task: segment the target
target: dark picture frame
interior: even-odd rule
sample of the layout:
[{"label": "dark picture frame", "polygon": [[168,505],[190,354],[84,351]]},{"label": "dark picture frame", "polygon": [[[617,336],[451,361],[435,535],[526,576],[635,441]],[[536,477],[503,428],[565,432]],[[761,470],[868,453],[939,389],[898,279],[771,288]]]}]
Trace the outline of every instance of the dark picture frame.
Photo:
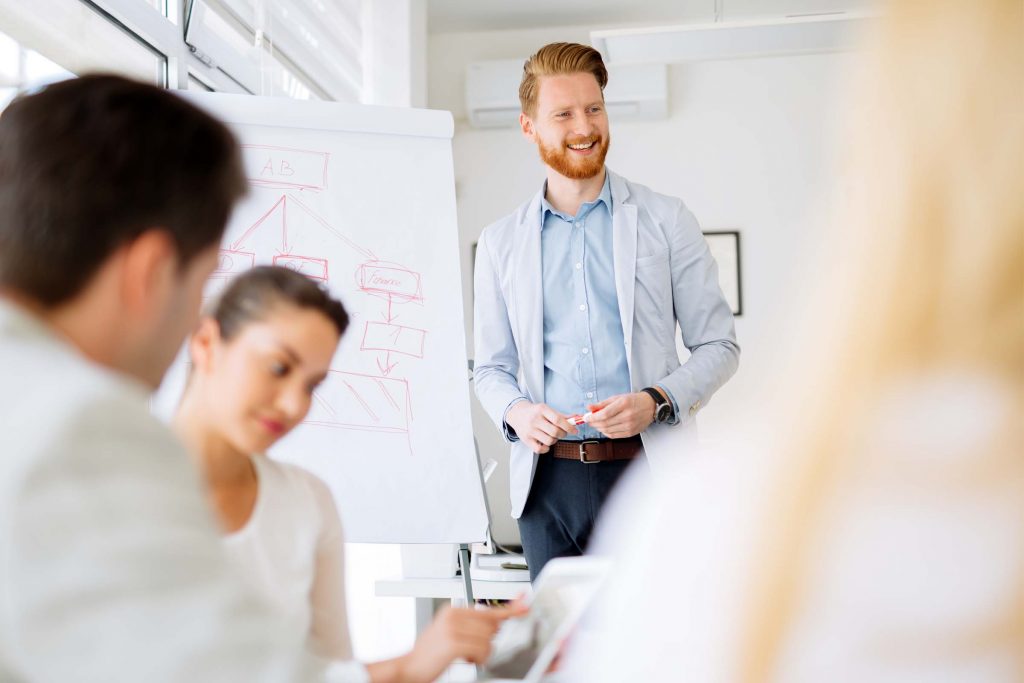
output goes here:
[{"label": "dark picture frame", "polygon": [[740,239],[740,231],[707,231],[703,234],[711,252],[718,265],[720,287],[735,316],[742,316],[742,277]]}]

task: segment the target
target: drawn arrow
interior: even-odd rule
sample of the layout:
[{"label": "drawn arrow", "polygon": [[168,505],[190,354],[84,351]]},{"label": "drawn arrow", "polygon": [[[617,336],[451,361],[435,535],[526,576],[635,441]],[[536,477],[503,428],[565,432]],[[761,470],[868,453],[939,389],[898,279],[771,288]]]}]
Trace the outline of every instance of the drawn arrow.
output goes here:
[{"label": "drawn arrow", "polygon": [[386,323],[391,323],[399,317],[392,314],[392,305],[393,299],[390,293],[387,297],[387,311],[385,314],[381,314]]},{"label": "drawn arrow", "polygon": [[377,256],[370,250],[360,246],[344,235],[335,229],[316,213],[299,199],[293,195],[288,195],[297,206],[304,210],[310,217],[335,236],[361,255],[374,261],[378,260]]},{"label": "drawn arrow", "polygon": [[288,227],[287,229],[288,214],[287,210],[288,206],[288,202],[284,201],[282,208],[282,249],[284,254],[289,254],[291,250],[288,239]]},{"label": "drawn arrow", "polygon": [[397,366],[398,362],[392,363],[390,361],[390,352],[387,352],[385,362],[382,367],[379,357],[376,362],[380,370],[384,376],[388,376],[393,369]]},{"label": "drawn arrow", "polygon": [[238,250],[249,237],[273,214],[275,210],[285,202],[286,196],[282,195],[273,205],[269,210],[265,213],[238,238],[231,246],[231,250]]}]

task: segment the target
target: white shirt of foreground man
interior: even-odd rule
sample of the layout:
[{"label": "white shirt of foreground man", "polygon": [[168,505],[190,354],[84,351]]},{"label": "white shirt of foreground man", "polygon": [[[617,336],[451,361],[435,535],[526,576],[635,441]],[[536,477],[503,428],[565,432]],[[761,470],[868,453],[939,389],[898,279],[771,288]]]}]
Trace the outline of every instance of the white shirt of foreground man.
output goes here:
[{"label": "white shirt of foreground man", "polygon": [[[880,405],[866,452],[832,500],[811,548],[812,559],[800,609],[785,640],[775,680],[800,683],[941,681],[949,683],[1020,680],[1020,649],[999,635],[999,629],[1019,617],[1020,578],[1024,573],[1024,460],[1008,469],[985,449],[1008,419],[1012,404],[1003,386],[981,376],[933,376],[895,388]],[[758,514],[779,462],[749,448],[704,454],[659,481],[653,497],[638,476],[622,488],[600,527],[596,552],[614,555],[615,565],[600,603],[573,644],[566,666],[569,681],[740,681],[736,656],[742,649],[745,586],[756,569]],[[1001,465],[1004,476],[994,481],[990,475]]]},{"label": "white shirt of foreground man", "polygon": [[[167,428],[149,414],[145,388],[87,360],[27,312],[0,300],[0,373],[9,389],[0,394],[0,428],[4,446],[0,466],[0,555],[3,566],[4,609],[0,613],[0,679],[103,681],[128,680],[139,681],[316,680],[323,676],[321,665],[303,654],[305,633],[291,628],[242,585],[229,570],[213,520],[200,494],[200,482],[184,450]],[[354,663],[331,671],[337,681],[365,681],[363,666]]]}]

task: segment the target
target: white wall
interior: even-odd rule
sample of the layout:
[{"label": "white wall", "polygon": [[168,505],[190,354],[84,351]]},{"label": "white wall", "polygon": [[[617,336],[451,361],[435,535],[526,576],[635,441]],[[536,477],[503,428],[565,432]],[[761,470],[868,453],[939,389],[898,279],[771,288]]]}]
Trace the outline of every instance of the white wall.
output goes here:
[{"label": "white wall", "polygon": [[[740,230],[742,243],[743,315],[737,319],[737,333],[743,350],[739,371],[699,416],[702,438],[709,440],[725,436],[733,426],[731,419],[745,402],[786,400],[773,394],[772,362],[788,344],[789,303],[803,265],[813,256],[824,204],[833,179],[830,151],[835,141],[836,95],[841,91],[849,55],[821,54],[674,65],[670,67],[670,119],[653,122],[611,122],[610,168],[655,190],[683,198],[706,230]],[[471,310],[472,277],[471,248],[484,226],[508,213],[540,189],[544,173],[534,148],[515,130],[475,130],[465,122],[463,86],[466,63],[478,60],[524,58],[541,45],[556,40],[589,42],[589,27],[564,29],[436,34],[429,40],[428,106],[453,111],[456,117],[454,151],[468,338],[472,349]],[[474,425],[482,456],[499,458],[503,465],[489,487],[496,514],[495,532],[500,541],[515,539],[515,527],[507,518],[507,449],[475,400]]]}]

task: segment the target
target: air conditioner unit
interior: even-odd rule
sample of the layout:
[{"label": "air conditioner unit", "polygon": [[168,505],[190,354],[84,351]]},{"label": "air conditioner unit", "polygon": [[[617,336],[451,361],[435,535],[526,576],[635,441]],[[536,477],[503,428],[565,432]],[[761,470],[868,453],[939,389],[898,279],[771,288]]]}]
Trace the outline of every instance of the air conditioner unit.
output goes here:
[{"label": "air conditioner unit", "polygon": [[[500,60],[471,63],[467,69],[465,90],[467,115],[472,126],[481,128],[516,127],[521,110],[518,94],[525,59],[517,60]],[[659,119],[668,117],[667,65],[663,64],[640,64],[642,65],[609,66],[609,82],[604,93],[608,115],[614,121]]]}]

